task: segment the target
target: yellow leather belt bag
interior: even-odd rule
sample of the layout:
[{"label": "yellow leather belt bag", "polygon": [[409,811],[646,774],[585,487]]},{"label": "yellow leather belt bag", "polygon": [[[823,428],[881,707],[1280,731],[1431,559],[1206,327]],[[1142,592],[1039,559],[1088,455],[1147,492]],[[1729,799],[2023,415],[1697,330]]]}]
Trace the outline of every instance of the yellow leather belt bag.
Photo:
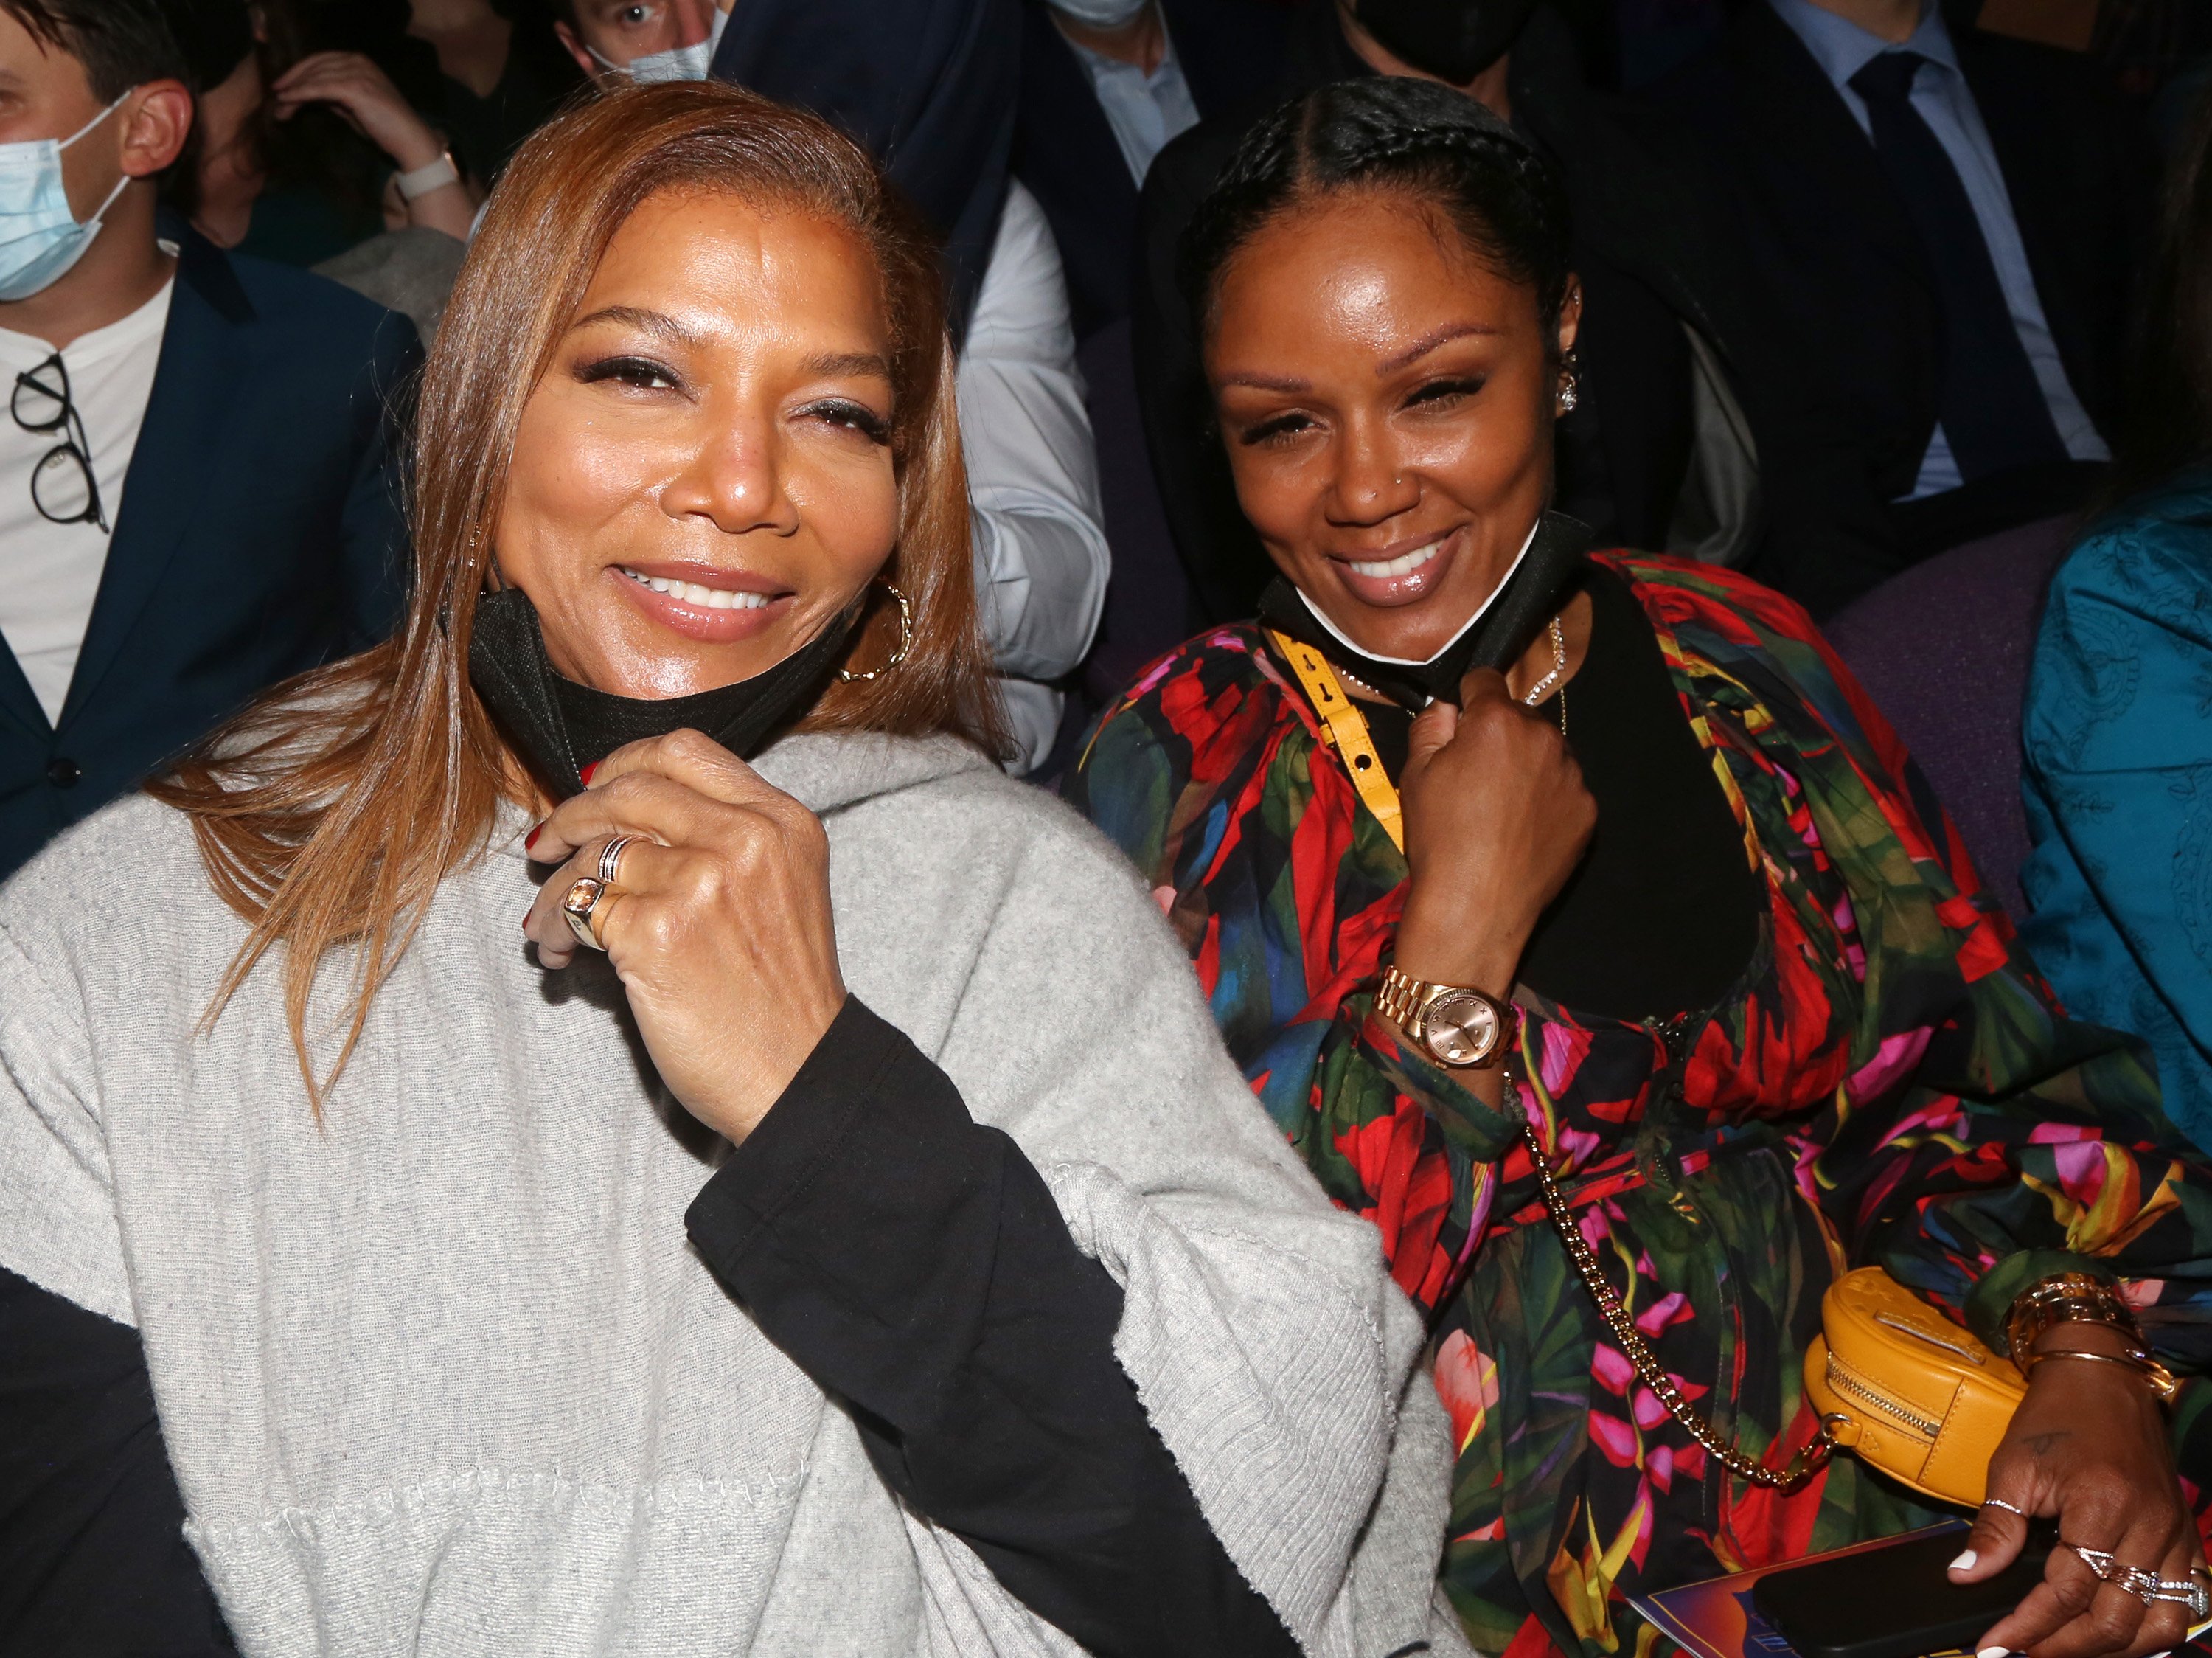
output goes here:
[{"label": "yellow leather belt bag", "polygon": [[2019,1368],[1929,1307],[1876,1266],[1843,1274],[1827,1290],[1822,1302],[1823,1332],[1807,1350],[1803,1386],[1832,1442],[1902,1483],[1943,1502],[1978,1508],[1984,1498],[1987,1467],[2027,1388]]}]

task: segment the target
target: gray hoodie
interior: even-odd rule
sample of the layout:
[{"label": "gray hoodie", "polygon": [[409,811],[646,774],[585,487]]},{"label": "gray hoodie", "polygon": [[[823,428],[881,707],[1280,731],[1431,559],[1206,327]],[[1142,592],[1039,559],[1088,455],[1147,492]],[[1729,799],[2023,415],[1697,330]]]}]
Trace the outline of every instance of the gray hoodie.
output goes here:
[{"label": "gray hoodie", "polygon": [[[0,1265],[141,1332],[192,1543],[247,1654],[1036,1653],[1072,1649],[1000,1586],[965,1545],[901,1504],[875,1476],[849,1419],[752,1325],[687,1245],[684,1213],[725,1148],[661,1094],[603,960],[550,976],[533,965],[520,932],[532,875],[511,838],[447,878],[317,1125],[296,1073],[273,961],[258,970],[209,1033],[195,1027],[245,929],[209,889],[185,820],[143,795],[118,802],[59,839],[0,890]],[[1425,1639],[1437,1653],[1466,1649],[1433,1591],[1450,1470],[1443,1412],[1417,1363],[1419,1320],[1389,1282],[1372,1228],[1328,1204],[1225,1058],[1185,957],[1130,869],[1071,814],[950,740],[789,738],[761,758],[761,773],[824,818],[838,943],[848,984],[947,1072],[976,1119],[1006,1131],[1045,1176],[1075,1240],[1125,1287],[1116,1352],[1228,1553],[1310,1652],[1380,1658]],[[320,979],[313,1027],[328,1033],[343,1015],[349,973],[333,960]]]}]

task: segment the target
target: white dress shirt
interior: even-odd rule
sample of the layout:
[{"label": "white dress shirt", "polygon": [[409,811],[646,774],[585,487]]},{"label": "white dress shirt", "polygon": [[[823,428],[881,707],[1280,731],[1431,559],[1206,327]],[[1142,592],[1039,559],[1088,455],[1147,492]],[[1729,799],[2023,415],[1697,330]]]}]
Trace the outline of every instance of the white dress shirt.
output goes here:
[{"label": "white dress shirt", "polygon": [[1109,568],[1095,445],[1084,399],[1062,267],[1043,210],[1018,182],[1012,184],[957,368],[959,420],[971,499],[977,589],[984,629],[1001,676],[1001,689],[1020,754],[1010,767],[1018,773],[1034,769],[1051,750],[1064,698],[1049,683],[1072,672],[1090,649],[1101,616]]},{"label": "white dress shirt", "polygon": [[[0,416],[0,560],[7,576],[0,584],[0,631],[51,724],[58,722],[104,570],[111,533],[89,522],[55,523],[37,510],[32,495],[33,472],[68,434],[26,430],[10,416]],[[73,341],[61,354],[72,401],[82,419],[104,515],[110,528],[120,520],[125,480],[150,396],[173,290],[173,280],[132,314]],[[14,393],[17,376],[46,363],[55,353],[51,343],[0,328],[0,393]],[[46,481],[58,484],[67,464]]]},{"label": "white dress shirt", "polygon": [[[1992,141],[1960,68],[1948,29],[1935,0],[1923,0],[1923,17],[1914,34],[1898,48],[1810,0],[1770,0],[1778,15],[1803,42],[1861,128],[1871,137],[1871,122],[1864,101],[1849,82],[1871,59],[1893,48],[1917,54],[1928,61],[1913,79],[1909,101],[1949,157],[1972,204],[2014,326],[2062,442],[2073,460],[2106,461],[2110,453],[2071,387],[2039,298]],[[1964,481],[1941,424],[1936,425],[1909,500],[1957,488]]]}]

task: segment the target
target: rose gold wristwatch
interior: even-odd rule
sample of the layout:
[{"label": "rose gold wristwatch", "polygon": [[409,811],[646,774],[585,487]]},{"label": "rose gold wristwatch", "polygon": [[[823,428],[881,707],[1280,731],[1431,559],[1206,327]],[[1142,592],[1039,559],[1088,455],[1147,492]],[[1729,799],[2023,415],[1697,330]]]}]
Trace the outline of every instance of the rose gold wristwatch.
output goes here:
[{"label": "rose gold wristwatch", "polygon": [[1499,1063],[1511,1045],[1518,1027],[1518,1010],[1511,1003],[1500,1002],[1473,988],[1430,983],[1413,978],[1392,966],[1384,970],[1376,997],[1376,1009],[1398,1026],[1436,1062],[1449,1068],[1486,1069]]}]

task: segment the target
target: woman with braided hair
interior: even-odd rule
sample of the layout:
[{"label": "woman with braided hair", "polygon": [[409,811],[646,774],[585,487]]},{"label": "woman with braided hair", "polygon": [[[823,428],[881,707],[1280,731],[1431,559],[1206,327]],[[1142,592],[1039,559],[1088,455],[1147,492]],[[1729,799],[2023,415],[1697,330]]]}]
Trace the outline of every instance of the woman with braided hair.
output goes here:
[{"label": "woman with braided hair", "polygon": [[[1562,192],[1540,155],[1472,101],[1415,81],[1326,86],[1258,125],[1191,225],[1182,263],[1241,505],[1279,570],[1256,624],[1217,629],[1152,666],[1099,723],[1068,791],[1139,866],[1182,937],[1247,1080],[1334,1199],[1374,1222],[1401,1287],[1424,1309],[1459,1458],[1443,1581],[1473,1644],[1488,1653],[1638,1653],[1658,1640],[1630,1595],[1929,1524],[1942,1512],[1846,1456],[1826,1462],[1802,1373],[1825,1290],[1842,1269],[1874,1265],[1997,1348],[2122,1360],[2040,1362],[1987,1473],[1989,1498],[1950,1576],[1978,1582],[2012,1562],[2039,1515],[2106,1562],[2057,1550],[2041,1583],[1978,1644],[2059,1658],[2154,1653],[2181,1640],[2212,1462],[2203,1384],[2185,1380],[2166,1417],[2130,1339],[2188,1374],[2212,1357],[2212,1175],[2173,1131],[2136,1044],[2063,1017],[1896,737],[1795,604],[1728,572],[1634,552],[1585,554],[1572,522],[1547,514],[1553,419],[1575,402],[1578,296]],[[2085,1279],[2105,1315],[2044,1330],[2008,1317]],[[2131,1594],[2114,1560],[2179,1586],[2180,1600]]]}]

